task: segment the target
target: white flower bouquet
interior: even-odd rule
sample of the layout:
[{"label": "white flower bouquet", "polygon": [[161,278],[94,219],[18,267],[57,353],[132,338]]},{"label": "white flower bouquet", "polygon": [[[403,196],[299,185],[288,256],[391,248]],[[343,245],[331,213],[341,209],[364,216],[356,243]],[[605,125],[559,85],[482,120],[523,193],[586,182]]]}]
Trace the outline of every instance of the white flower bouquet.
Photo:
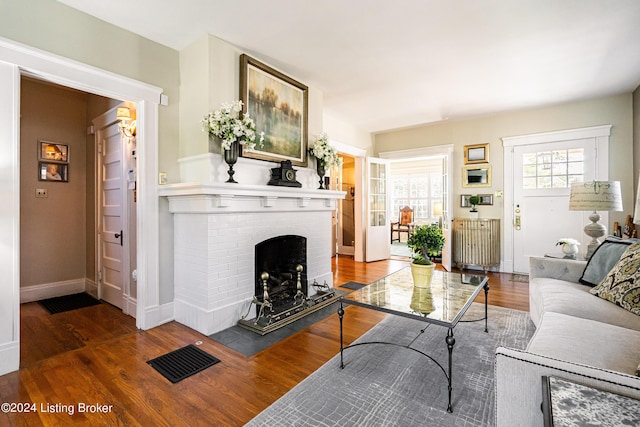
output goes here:
[{"label": "white flower bouquet", "polygon": [[580,243],[578,240],[571,238],[562,238],[558,240],[555,245],[557,246],[566,244],[569,245],[580,245]]},{"label": "white flower bouquet", "polygon": [[228,150],[233,142],[237,141],[247,149],[254,149],[256,145],[262,146],[264,139],[264,132],[260,132],[258,141],[256,141],[256,132],[255,123],[248,113],[241,115],[243,105],[242,101],[235,101],[231,103],[223,103],[220,109],[209,113],[202,119],[202,125],[203,131],[221,139],[221,146],[223,150]]},{"label": "white flower bouquet", "polygon": [[338,156],[337,151],[333,146],[329,145],[328,141],[328,137],[325,133],[321,133],[316,141],[313,146],[309,149],[309,153],[314,156],[317,160],[322,161],[325,165],[327,167],[337,166],[341,164],[341,160]]}]

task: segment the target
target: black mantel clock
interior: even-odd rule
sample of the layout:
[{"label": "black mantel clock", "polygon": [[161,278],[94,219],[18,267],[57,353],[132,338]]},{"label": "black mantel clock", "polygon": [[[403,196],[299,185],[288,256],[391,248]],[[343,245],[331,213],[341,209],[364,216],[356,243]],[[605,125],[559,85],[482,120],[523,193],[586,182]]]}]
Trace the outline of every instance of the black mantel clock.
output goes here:
[{"label": "black mantel clock", "polygon": [[280,167],[274,168],[271,169],[271,178],[267,185],[285,186],[292,187],[302,187],[302,184],[296,180],[296,171],[292,167],[291,161],[287,160],[286,161],[282,161]]}]

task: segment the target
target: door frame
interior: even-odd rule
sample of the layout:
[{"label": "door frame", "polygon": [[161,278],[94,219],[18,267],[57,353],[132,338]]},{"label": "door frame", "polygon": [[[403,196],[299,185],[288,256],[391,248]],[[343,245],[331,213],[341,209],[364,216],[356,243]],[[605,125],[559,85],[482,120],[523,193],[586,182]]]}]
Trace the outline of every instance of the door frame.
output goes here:
[{"label": "door frame", "polygon": [[[513,182],[515,162],[514,155],[514,146],[559,142],[571,140],[594,138],[597,150],[595,180],[607,180],[609,173],[609,141],[612,125],[598,126],[532,134],[501,138],[503,142],[504,179],[503,230],[503,257],[501,271],[513,272],[514,264],[514,189]],[[603,216],[603,221],[607,222],[609,217]]]},{"label": "door frame", "polygon": [[20,351],[20,209],[20,159],[19,155],[20,139],[20,81],[22,74],[63,86],[111,98],[135,102],[137,106],[139,172],[139,184],[137,209],[138,273],[138,285],[136,326],[141,329],[148,329],[161,324],[161,312],[159,302],[159,206],[156,181],[158,174],[158,110],[162,94],[161,88],[6,39],[0,37],[0,86],[7,95],[0,100],[0,149],[6,154],[0,162],[0,192],[10,195],[0,210],[0,241],[5,242],[0,249],[0,262],[6,279],[0,285],[0,369],[0,375],[19,369]]},{"label": "door frame", "polygon": [[453,179],[451,171],[453,170],[453,160],[454,144],[445,144],[436,146],[426,147],[415,149],[409,149],[383,152],[379,153],[379,157],[393,161],[412,159],[416,160],[422,158],[447,157],[447,165],[448,171],[445,182],[442,183],[445,190],[446,198],[443,213],[443,223],[445,235],[445,246],[442,252],[442,266],[450,272],[451,266],[452,243],[451,238],[451,223],[453,219],[453,197],[451,189],[453,188]]}]

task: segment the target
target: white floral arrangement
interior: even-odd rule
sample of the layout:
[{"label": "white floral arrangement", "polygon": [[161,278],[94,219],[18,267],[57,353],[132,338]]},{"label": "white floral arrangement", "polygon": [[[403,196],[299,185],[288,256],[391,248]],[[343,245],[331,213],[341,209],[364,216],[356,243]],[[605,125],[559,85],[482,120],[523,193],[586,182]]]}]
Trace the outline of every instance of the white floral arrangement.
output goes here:
[{"label": "white floral arrangement", "polygon": [[262,146],[264,139],[264,132],[260,132],[259,136],[259,140],[256,144],[256,134],[255,122],[250,117],[248,112],[244,114],[240,117],[243,105],[242,101],[234,101],[230,103],[223,103],[220,109],[213,112],[209,112],[202,120],[202,129],[211,135],[220,138],[221,142],[221,146],[223,150],[228,150],[233,142],[237,141],[247,149],[252,150],[257,145]]},{"label": "white floral arrangement", "polygon": [[580,245],[580,243],[578,240],[571,238],[562,238],[558,240],[555,245],[557,246],[566,244],[571,245]]},{"label": "white floral arrangement", "polygon": [[338,166],[341,164],[341,160],[338,156],[337,150],[333,146],[329,145],[328,141],[328,137],[325,133],[321,133],[316,141],[313,146],[309,149],[309,153],[319,160],[323,162],[327,167]]}]

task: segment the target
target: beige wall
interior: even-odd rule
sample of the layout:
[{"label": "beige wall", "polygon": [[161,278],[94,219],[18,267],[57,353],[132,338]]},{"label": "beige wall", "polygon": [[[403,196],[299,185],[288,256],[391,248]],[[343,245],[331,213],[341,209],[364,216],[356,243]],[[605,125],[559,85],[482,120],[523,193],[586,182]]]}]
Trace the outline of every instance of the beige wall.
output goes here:
[{"label": "beige wall", "polygon": [[[20,196],[21,210],[21,287],[84,278],[87,252],[86,247],[86,126],[87,98],[85,94],[23,79],[21,93],[21,192]],[[39,181],[37,176],[38,156],[38,143],[39,139],[69,145],[69,182]],[[48,198],[35,198],[35,188],[48,190]]]},{"label": "beige wall", "polygon": [[633,175],[635,184],[634,191],[638,192],[637,189],[640,184],[638,181],[640,173],[640,86],[633,92],[633,157],[634,161],[633,166]]},{"label": "beige wall", "polygon": [[[621,181],[625,211],[610,215],[610,222],[623,220],[626,214],[633,211],[633,144],[632,94],[626,94],[604,98],[528,110],[517,111],[465,120],[452,121],[379,134],[375,136],[375,153],[448,144],[454,144],[453,175],[453,216],[466,216],[468,210],[459,207],[459,194],[490,193],[503,189],[503,154],[502,137],[522,135],[602,125],[612,124],[610,143],[610,179]],[[464,145],[490,143],[490,164],[492,168],[492,186],[472,189],[462,187],[463,149]],[[479,208],[481,216],[486,217],[502,218],[502,199],[494,199],[494,206],[483,206]]]}]

